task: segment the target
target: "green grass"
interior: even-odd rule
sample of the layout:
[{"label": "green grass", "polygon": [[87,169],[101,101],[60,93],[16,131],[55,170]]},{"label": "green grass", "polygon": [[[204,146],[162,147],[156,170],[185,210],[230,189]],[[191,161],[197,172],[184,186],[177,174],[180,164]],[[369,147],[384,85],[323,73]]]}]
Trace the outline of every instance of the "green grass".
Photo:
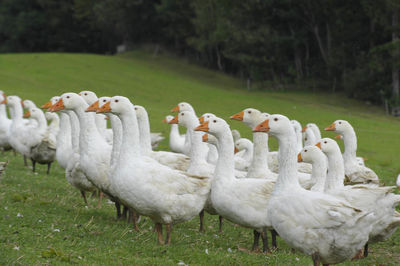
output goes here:
[{"label": "green grass", "polygon": [[[398,155],[400,144],[400,120],[386,115],[378,108],[347,99],[340,95],[306,93],[302,92],[271,92],[247,91],[243,82],[220,73],[207,70],[191,65],[184,60],[162,55],[155,57],[141,50],[117,56],[104,56],[81,54],[0,54],[0,88],[10,95],[15,94],[34,101],[40,106],[53,96],[69,91],[79,92],[84,89],[95,91],[98,96],[119,94],[130,97],[133,103],[145,106],[149,113],[152,131],[162,131],[167,137],[169,128],[160,122],[179,101],[186,101],[192,104],[199,115],[205,112],[212,112],[225,119],[247,107],[253,107],[269,113],[280,113],[304,123],[313,122],[324,128],[337,119],[345,119],[351,122],[357,132],[359,141],[359,156],[368,157],[367,164],[378,173],[382,182],[392,186],[400,169]],[[267,255],[246,252],[252,245],[252,231],[225,222],[223,234],[217,233],[217,218],[206,214],[207,232],[202,234],[198,232],[198,219],[174,226],[172,244],[168,247],[158,246],[149,219],[142,219],[139,233],[132,231],[132,226],[120,221],[115,221],[114,207],[104,201],[101,209],[95,209],[96,199],[90,199],[90,208],[85,208],[78,192],[66,182],[63,170],[55,164],[49,177],[45,175],[45,166],[38,166],[38,175],[23,167],[21,156],[7,153],[0,160],[11,160],[7,170],[0,182],[0,265],[15,264],[145,264],[176,265],[181,261],[187,264],[234,264],[311,265],[311,259],[298,252],[294,254],[282,240],[278,240],[279,250]],[[387,241],[371,245],[369,258],[344,264],[349,265],[382,264],[400,264],[400,230]],[[239,129],[243,136],[250,137],[251,131],[239,122],[230,121],[231,127]],[[165,140],[159,148],[167,149],[169,143]],[[277,148],[276,141],[271,140],[272,150]],[[335,137],[333,133],[323,133],[324,136]]]}]

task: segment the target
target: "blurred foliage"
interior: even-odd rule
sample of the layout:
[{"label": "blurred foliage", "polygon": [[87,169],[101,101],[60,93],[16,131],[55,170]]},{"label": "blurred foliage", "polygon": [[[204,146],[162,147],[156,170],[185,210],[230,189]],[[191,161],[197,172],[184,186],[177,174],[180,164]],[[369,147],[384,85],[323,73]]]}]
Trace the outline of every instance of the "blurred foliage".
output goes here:
[{"label": "blurred foliage", "polygon": [[118,44],[124,44],[130,47],[152,44],[156,44],[155,52],[161,47],[201,64],[242,78],[249,84],[275,84],[281,88],[292,87],[304,87],[312,81],[325,91],[345,91],[349,96],[380,104],[386,100],[392,103],[399,102],[397,93],[392,84],[394,77],[392,73],[400,69],[400,42],[395,40],[400,33],[399,18],[400,4],[399,0],[362,0],[354,1],[336,0],[245,0],[114,0],[2,0],[0,4],[0,52],[21,52],[54,51],[104,53],[114,53]]}]

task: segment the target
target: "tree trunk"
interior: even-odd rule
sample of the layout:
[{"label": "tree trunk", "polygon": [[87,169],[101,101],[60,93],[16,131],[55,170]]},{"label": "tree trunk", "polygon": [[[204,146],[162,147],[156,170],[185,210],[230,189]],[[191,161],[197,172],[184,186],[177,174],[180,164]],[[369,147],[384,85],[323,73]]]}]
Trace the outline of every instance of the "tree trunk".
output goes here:
[{"label": "tree trunk", "polygon": [[392,21],[392,42],[393,42],[395,46],[393,54],[392,71],[392,93],[394,98],[398,100],[399,94],[400,83],[399,74],[399,53],[399,35],[397,31],[397,29],[399,22],[399,13],[397,8],[393,8]]},{"label": "tree trunk", "polygon": [[221,71],[223,71],[223,65],[222,67],[221,57],[218,45],[216,47],[217,63],[218,69]]}]

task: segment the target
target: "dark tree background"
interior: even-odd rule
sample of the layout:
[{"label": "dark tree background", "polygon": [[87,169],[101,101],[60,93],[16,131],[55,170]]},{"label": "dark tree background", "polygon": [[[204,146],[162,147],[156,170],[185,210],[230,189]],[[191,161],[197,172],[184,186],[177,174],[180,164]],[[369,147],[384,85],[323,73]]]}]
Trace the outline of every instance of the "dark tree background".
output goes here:
[{"label": "dark tree background", "polygon": [[399,105],[400,76],[400,25],[399,21],[400,0],[246,0],[108,0],[0,0],[0,52],[26,52],[51,51],[106,53],[114,53],[117,45],[124,44],[133,47],[150,43],[191,59],[202,65],[232,74],[246,80],[249,88],[261,88],[266,81],[270,87],[283,88],[292,86],[330,91],[344,91],[348,96],[380,104],[386,101],[391,105]]}]

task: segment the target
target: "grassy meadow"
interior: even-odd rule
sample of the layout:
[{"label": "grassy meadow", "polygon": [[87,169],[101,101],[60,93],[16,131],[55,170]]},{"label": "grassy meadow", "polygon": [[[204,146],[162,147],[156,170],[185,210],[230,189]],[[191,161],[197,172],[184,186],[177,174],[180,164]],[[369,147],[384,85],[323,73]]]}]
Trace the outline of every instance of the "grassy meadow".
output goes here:
[{"label": "grassy meadow", "polygon": [[[266,92],[244,90],[245,84],[237,79],[192,65],[186,61],[165,55],[154,57],[147,52],[137,51],[115,56],[106,56],[83,54],[0,54],[0,88],[8,95],[18,95],[23,99],[30,99],[41,106],[53,96],[72,91],[92,90],[99,96],[125,95],[135,104],[139,104],[147,108],[153,132],[163,132],[168,138],[169,126],[160,122],[178,102],[185,101],[193,105],[198,115],[209,111],[225,119],[247,107],[253,107],[269,113],[281,113],[302,123],[315,122],[322,129],[338,119],[348,120],[354,127],[358,136],[358,155],[368,158],[367,165],[377,172],[383,184],[394,185],[400,166],[398,154],[400,150],[400,119],[384,115],[380,108],[327,93],[318,93],[270,91]],[[10,160],[6,173],[0,178],[0,265],[19,264],[51,265],[72,264],[101,265],[110,264],[197,265],[266,264],[270,265],[312,265],[312,259],[298,252],[294,252],[278,237],[278,249],[269,255],[248,252],[252,244],[252,231],[224,221],[223,233],[218,233],[217,216],[206,215],[206,233],[198,233],[199,223],[197,218],[174,227],[171,246],[158,246],[151,221],[143,216],[140,225],[140,232],[133,231],[132,225],[116,220],[113,205],[104,200],[101,209],[94,208],[97,198],[89,198],[89,206],[85,207],[78,191],[67,183],[62,169],[55,162],[49,176],[45,174],[46,166],[37,166],[38,172],[34,174],[24,166],[22,157],[9,152],[1,155],[1,161]],[[369,258],[342,264],[347,265],[400,264],[400,229],[387,241],[370,245]],[[251,138],[251,130],[237,121],[229,121],[231,127],[239,130],[243,136]],[[270,150],[277,150],[277,143],[273,138],[270,142]],[[160,144],[160,149],[168,149],[167,138]],[[322,132],[325,137],[335,137],[334,133]]]}]

